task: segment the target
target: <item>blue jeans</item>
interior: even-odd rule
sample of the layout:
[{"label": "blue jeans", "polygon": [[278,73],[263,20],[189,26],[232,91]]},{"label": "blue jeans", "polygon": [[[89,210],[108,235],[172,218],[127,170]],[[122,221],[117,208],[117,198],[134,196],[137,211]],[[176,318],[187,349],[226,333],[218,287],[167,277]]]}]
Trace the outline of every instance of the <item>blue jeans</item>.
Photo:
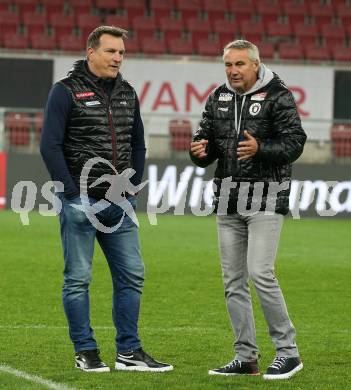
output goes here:
[{"label": "blue jeans", "polygon": [[[144,267],[141,255],[137,227],[126,214],[121,225],[114,233],[104,233],[96,229],[90,221],[84,211],[71,206],[81,206],[81,198],[67,199],[61,195],[62,209],[60,214],[61,236],[64,254],[64,281],[62,293],[63,303],[69,326],[69,333],[76,352],[78,351],[96,349],[97,345],[90,323],[89,296],[89,285],[91,280],[92,264],[95,238],[97,238],[107,260],[111,272],[113,287],[113,302],[112,315],[116,330],[116,347],[119,352],[123,352],[140,347],[140,340],[138,336],[138,321],[141,295],[144,279]],[[112,227],[120,223],[124,211],[114,203],[107,208],[101,211],[96,216],[104,225]],[[128,198],[134,209],[136,204],[135,197]],[[95,199],[89,198],[90,203],[96,203]]]}]

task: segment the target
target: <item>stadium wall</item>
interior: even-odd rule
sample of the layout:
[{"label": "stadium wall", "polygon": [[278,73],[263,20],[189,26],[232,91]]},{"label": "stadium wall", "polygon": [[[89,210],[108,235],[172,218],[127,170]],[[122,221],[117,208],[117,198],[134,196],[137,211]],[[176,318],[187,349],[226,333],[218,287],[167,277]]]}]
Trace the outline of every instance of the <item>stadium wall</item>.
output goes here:
[{"label": "stadium wall", "polygon": [[[190,119],[195,130],[207,97],[214,88],[225,82],[225,76],[223,63],[216,61],[190,61],[159,59],[126,59],[122,69],[122,74],[135,87],[139,97],[147,131],[149,136],[155,134],[168,134],[170,120],[177,118]],[[280,75],[294,95],[305,128],[310,140],[329,140],[329,133],[333,115],[334,68],[317,65],[285,65],[267,64],[275,72]],[[55,58],[53,75],[54,82],[64,77],[77,59],[73,57]]]}]

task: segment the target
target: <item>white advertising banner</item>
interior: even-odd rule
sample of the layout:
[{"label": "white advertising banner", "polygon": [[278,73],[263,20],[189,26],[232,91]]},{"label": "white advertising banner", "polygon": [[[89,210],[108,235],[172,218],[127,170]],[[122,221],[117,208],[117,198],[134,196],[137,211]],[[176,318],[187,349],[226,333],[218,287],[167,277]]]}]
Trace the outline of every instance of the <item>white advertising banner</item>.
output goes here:
[{"label": "white advertising banner", "polygon": [[[219,61],[215,60],[211,62],[149,59],[130,59],[126,58],[122,67],[122,74],[135,88],[139,97],[147,134],[168,134],[169,120],[177,118],[192,120],[194,131],[200,117],[208,94],[217,86],[225,81],[224,65]],[[282,78],[293,93],[306,131],[310,139],[329,139],[329,132],[333,114],[334,68],[330,67],[295,65],[284,65],[268,64],[268,66]],[[55,59],[54,76],[54,82],[64,77],[77,58],[69,57]]]}]

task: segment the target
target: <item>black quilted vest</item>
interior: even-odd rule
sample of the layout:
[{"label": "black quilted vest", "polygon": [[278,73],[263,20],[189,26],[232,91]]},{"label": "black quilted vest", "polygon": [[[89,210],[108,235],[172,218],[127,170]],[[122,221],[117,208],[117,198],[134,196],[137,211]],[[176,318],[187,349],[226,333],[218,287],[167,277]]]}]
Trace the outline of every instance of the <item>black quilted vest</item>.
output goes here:
[{"label": "black quilted vest", "polygon": [[[132,166],[131,161],[131,142],[136,102],[136,93],[132,86],[118,74],[110,98],[105,92],[101,85],[101,80],[87,71],[85,61],[81,60],[76,62],[73,69],[66,78],[61,81],[70,92],[73,101],[70,119],[66,129],[64,148],[65,159],[70,173],[79,188],[80,186],[80,178],[83,166],[90,158],[99,157],[109,161],[118,173]],[[89,173],[88,182],[88,195],[100,199],[104,197],[106,191],[111,184],[106,181],[96,186],[89,188],[90,184],[105,174],[114,175],[115,171],[108,163],[95,163]]]}]

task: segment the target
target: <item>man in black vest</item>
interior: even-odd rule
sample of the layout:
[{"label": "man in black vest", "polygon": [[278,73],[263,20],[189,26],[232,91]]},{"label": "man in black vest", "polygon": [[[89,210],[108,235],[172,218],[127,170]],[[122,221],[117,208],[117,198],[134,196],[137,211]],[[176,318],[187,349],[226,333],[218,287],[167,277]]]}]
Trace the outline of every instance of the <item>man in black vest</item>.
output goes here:
[{"label": "man in black vest", "polygon": [[[106,257],[111,273],[113,285],[113,319],[116,329],[116,344],[117,354],[115,369],[123,370],[163,372],[174,369],[171,365],[156,361],[142,349],[138,333],[138,320],[141,294],[144,280],[144,266],[141,257],[137,226],[133,217],[136,204],[136,192],[142,179],[145,157],[144,129],[140,114],[139,104],[135,89],[119,74],[125,51],[124,40],[127,31],[115,27],[102,26],[97,28],[89,35],[87,43],[87,59],[76,62],[68,77],[55,84],[50,92],[45,112],[44,126],[41,142],[41,153],[52,179],[64,183],[64,192],[59,195],[62,205],[60,214],[61,236],[64,254],[64,281],[62,294],[64,307],[68,322],[70,338],[74,344],[76,367],[84,371],[95,372],[105,372],[111,369],[99,358],[99,352],[90,323],[89,302],[89,286],[91,279],[92,262],[95,238],[97,239]],[[108,202],[115,193],[117,201]]]}]

